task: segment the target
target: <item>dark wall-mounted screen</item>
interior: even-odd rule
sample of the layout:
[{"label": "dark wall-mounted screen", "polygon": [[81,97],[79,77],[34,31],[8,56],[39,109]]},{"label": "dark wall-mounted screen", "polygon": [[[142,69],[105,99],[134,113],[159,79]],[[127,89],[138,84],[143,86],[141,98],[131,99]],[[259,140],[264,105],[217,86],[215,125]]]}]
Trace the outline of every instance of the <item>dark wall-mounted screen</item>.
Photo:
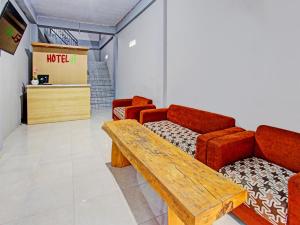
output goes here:
[{"label": "dark wall-mounted screen", "polygon": [[0,21],[0,49],[1,49],[11,54],[14,54],[21,40],[27,26],[26,22],[25,22],[21,16],[12,4],[8,1],[5,6],[1,14]]}]

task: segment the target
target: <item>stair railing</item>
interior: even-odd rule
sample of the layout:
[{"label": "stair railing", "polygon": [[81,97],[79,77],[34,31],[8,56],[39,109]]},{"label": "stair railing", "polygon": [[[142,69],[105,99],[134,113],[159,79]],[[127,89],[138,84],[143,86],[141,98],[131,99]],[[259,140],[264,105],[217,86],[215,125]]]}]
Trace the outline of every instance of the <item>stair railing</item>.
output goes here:
[{"label": "stair railing", "polygon": [[50,28],[46,28],[46,32],[51,36],[53,36],[61,41],[63,44],[68,45],[78,46],[78,41],[70,31],[63,29],[59,29],[51,27]]}]

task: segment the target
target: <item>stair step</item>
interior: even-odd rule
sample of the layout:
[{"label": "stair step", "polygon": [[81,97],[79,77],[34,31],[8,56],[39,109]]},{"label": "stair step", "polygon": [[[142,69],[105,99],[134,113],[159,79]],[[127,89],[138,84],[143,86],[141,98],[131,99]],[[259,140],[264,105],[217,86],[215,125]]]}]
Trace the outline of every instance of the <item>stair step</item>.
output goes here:
[{"label": "stair step", "polygon": [[114,94],[112,93],[106,93],[108,94],[96,95],[91,96],[91,99],[95,99],[108,98],[114,97]]},{"label": "stair step", "polygon": [[88,82],[91,86],[91,101],[92,109],[94,109],[106,107],[111,107],[115,94],[115,92],[112,80],[110,76],[106,62],[90,61],[89,60],[88,67]]},{"label": "stair step", "polygon": [[112,96],[114,95],[114,91],[110,90],[111,91],[92,91],[91,93],[91,97],[99,97],[108,96]]},{"label": "stair step", "polygon": [[100,79],[95,80],[91,79],[88,79],[89,83],[92,84],[97,84],[95,85],[100,84],[112,84],[112,81],[108,79],[104,79],[98,80]]},{"label": "stair step", "polygon": [[108,89],[104,90],[104,89],[101,90],[93,88],[91,90],[93,96],[102,96],[101,93],[110,93],[114,94],[114,89],[110,88],[112,89]]},{"label": "stair step", "polygon": [[108,88],[109,87],[113,89],[114,88],[112,84],[110,83],[100,83],[98,84],[90,84],[92,88],[96,89],[104,87],[102,88]]},{"label": "stair step", "polygon": [[93,81],[97,81],[100,80],[98,81],[103,80],[110,80],[111,82],[111,78],[110,77],[100,76],[88,76],[88,79]]},{"label": "stair step", "polygon": [[99,83],[93,84],[95,83],[89,83],[91,87],[92,88],[96,89],[100,89],[101,90],[102,88],[106,90],[106,89],[110,88],[114,89],[114,86],[110,83]]},{"label": "stair step", "polygon": [[110,75],[107,71],[102,73],[100,72],[102,71],[99,71],[95,72],[89,72],[88,75],[90,77],[110,77]]},{"label": "stair step", "polygon": [[107,79],[111,80],[111,77],[108,75],[102,74],[104,75],[96,74],[98,75],[91,74],[93,75],[88,75],[88,78],[92,80],[97,80],[106,79],[107,81]]},{"label": "stair step", "polygon": [[109,68],[107,66],[97,65],[91,65],[87,67],[89,68],[87,69],[92,70],[105,70]]},{"label": "stair step", "polygon": [[97,69],[95,68],[100,69],[104,69],[102,70],[107,69],[108,69],[108,68],[106,64],[98,64],[100,65],[94,64],[88,64],[88,69]]}]

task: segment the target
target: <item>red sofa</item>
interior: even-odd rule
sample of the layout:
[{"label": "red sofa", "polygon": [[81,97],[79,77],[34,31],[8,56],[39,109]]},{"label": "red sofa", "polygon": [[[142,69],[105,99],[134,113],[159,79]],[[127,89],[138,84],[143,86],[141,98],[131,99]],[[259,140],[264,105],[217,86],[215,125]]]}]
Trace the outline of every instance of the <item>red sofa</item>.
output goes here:
[{"label": "red sofa", "polygon": [[300,225],[300,219],[300,134],[290,131],[263,125],[257,128],[256,132],[246,131],[216,138],[207,143],[207,165],[221,173],[247,189],[249,194],[247,202],[233,211],[241,220],[250,225],[265,225],[276,224],[281,225],[285,224],[292,225]]},{"label": "red sofa", "polygon": [[243,131],[243,129],[235,127],[235,119],[225,116],[200,110],[177,105],[171,105],[169,108],[146,110],[141,111],[140,119],[140,123],[189,154],[206,163],[206,142],[214,138],[229,134]]},{"label": "red sofa", "polygon": [[146,109],[156,109],[155,105],[152,104],[152,101],[153,100],[138,96],[134,96],[133,98],[129,99],[117,99],[113,100],[112,105],[112,117],[114,120],[131,119],[135,119],[139,121],[140,111]]}]

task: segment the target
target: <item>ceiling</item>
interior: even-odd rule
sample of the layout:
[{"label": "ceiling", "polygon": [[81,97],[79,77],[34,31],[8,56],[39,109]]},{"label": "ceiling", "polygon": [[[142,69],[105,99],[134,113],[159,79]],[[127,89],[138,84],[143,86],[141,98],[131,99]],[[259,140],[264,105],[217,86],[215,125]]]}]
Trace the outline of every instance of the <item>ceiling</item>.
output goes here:
[{"label": "ceiling", "polygon": [[30,4],[37,17],[42,16],[69,20],[84,23],[88,23],[106,26],[113,26],[117,25],[120,20],[141,0],[72,0],[46,0],[27,0],[27,3]]}]

